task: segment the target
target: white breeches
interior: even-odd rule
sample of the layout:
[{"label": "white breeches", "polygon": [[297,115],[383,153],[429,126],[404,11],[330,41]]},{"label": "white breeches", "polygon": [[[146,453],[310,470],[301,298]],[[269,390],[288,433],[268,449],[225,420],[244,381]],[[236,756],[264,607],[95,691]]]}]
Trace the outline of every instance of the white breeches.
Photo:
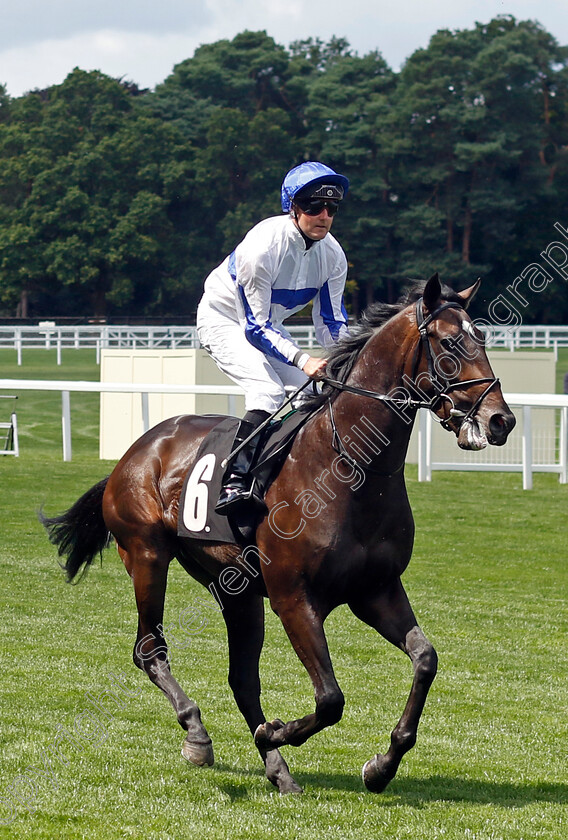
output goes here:
[{"label": "white breeches", "polygon": [[[208,309],[200,308],[197,319],[197,330],[200,343],[210,354],[220,369],[237,384],[242,387],[245,393],[245,407],[247,411],[256,409],[272,413],[280,407],[286,398],[286,387],[296,389],[305,383],[307,378],[305,374],[295,367],[267,356],[250,344],[246,338],[244,331],[239,323]],[[285,331],[279,328],[283,334],[288,335]]]}]

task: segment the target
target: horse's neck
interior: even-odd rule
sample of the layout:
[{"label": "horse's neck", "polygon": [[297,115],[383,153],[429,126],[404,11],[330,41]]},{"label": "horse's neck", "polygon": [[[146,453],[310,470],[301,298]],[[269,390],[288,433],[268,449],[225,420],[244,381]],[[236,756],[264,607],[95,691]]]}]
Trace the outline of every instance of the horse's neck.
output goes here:
[{"label": "horse's neck", "polygon": [[404,384],[403,375],[411,369],[413,352],[416,345],[416,328],[412,329],[410,311],[406,309],[393,317],[375,332],[361,351],[348,379],[349,384],[356,384],[377,391],[389,391]]},{"label": "horse's neck", "polygon": [[[365,453],[366,457],[372,456],[371,466],[386,472],[400,468],[404,460],[412,429],[415,413],[399,403],[375,400],[344,392],[338,400],[341,428],[338,432],[351,448],[353,457],[357,458],[357,448]],[[370,339],[357,360],[347,380],[348,384],[370,390],[378,394],[400,399],[406,395],[411,396],[407,387],[411,370],[416,339],[409,327],[408,314],[403,311],[388,322]]]}]

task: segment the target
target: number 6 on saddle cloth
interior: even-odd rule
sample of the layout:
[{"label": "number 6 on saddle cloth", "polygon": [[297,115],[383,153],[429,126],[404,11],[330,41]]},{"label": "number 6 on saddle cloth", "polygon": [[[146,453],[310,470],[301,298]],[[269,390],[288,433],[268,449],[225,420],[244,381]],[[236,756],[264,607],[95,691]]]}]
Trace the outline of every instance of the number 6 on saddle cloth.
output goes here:
[{"label": "number 6 on saddle cloth", "polygon": [[[203,440],[198,452],[195,464],[185,479],[179,505],[178,536],[209,541],[246,545],[253,537],[258,514],[253,505],[247,506],[228,516],[217,514],[215,508],[224,480],[230,471],[229,456],[234,454],[233,445],[240,421],[233,417],[225,417],[219,422]],[[283,463],[297,433],[310,416],[310,411],[297,410],[280,420],[271,422],[271,417],[255,433],[260,435],[257,451],[251,470],[261,495],[264,495]]]}]

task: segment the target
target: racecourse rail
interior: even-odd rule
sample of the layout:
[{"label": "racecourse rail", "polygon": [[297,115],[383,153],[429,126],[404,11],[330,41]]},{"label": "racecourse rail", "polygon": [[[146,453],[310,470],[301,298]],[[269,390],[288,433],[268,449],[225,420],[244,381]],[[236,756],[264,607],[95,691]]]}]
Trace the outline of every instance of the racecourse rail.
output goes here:
[{"label": "racecourse rail", "polygon": [[[86,325],[70,326],[58,325],[53,321],[45,321],[36,326],[0,326],[0,348],[14,348],[17,353],[18,365],[22,365],[22,350],[34,348],[56,349],[57,353],[57,363],[61,365],[61,353],[64,348],[95,348],[99,363],[101,348],[160,348],[165,349],[196,348],[200,347],[195,326],[136,326],[114,325]],[[542,348],[557,351],[559,347],[568,347],[568,326],[524,325],[514,326],[479,324],[486,337],[488,347],[497,349],[501,348],[513,350]],[[287,328],[300,347],[307,348],[317,345],[314,326],[293,325]]]},{"label": "racecourse rail", "polygon": [[[568,395],[505,393],[505,399],[512,408],[521,408],[523,421],[522,438],[522,457],[520,462],[500,464],[436,462],[432,461],[432,414],[421,408],[418,424],[418,481],[431,481],[432,470],[466,470],[521,471],[523,476],[523,489],[532,489],[533,472],[558,472],[560,484],[568,483]],[[71,461],[72,455],[70,392],[121,393],[139,393],[141,397],[141,415],[143,432],[149,428],[149,394],[205,394],[226,395],[230,398],[244,393],[237,385],[173,385],[142,383],[119,383],[86,381],[7,379],[0,379],[0,390],[21,391],[27,390],[42,391],[59,391],[62,396],[62,427],[63,461]],[[533,458],[532,427],[532,409],[551,408],[560,410],[559,436],[557,450],[558,457],[554,462],[535,464]]]}]

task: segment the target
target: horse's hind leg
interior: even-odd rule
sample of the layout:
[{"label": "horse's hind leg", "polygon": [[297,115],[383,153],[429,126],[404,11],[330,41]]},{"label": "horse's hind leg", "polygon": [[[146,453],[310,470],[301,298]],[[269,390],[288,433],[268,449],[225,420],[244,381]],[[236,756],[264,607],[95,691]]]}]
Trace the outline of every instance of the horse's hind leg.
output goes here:
[{"label": "horse's hind leg", "polygon": [[[229,652],[229,682],[237,704],[252,733],[266,720],[260,704],[260,695],[259,660],[264,640],[264,607],[262,595],[253,595],[246,597],[234,597],[224,607],[223,614],[227,628]],[[302,789],[294,780],[285,761],[278,750],[259,747],[259,751],[265,765],[267,778],[277,787],[280,793],[301,793]]]},{"label": "horse's hind leg", "polygon": [[139,539],[131,541],[127,550],[119,545],[119,553],[133,581],[139,616],[137,637],[133,656],[134,662],[167,697],[175,710],[179,723],[187,732],[181,754],[191,762],[200,766],[213,764],[213,750],[210,738],[201,721],[200,711],[196,703],[188,698],[171,673],[168,661],[166,644],[162,632],[164,603],[168,568],[173,554],[164,546],[160,546],[160,540],[155,538],[143,542]]},{"label": "horse's hind leg", "polygon": [[363,781],[371,792],[381,792],[394,777],[405,753],[413,747],[416,741],[418,727],[429,689],[436,674],[437,666],[437,656],[435,650],[418,625],[402,584],[398,578],[389,589],[373,596],[366,596],[348,604],[356,616],[374,628],[390,642],[404,651],[411,659],[414,669],[413,684],[402,716],[391,734],[390,748],[385,755],[376,755],[363,766]]}]

